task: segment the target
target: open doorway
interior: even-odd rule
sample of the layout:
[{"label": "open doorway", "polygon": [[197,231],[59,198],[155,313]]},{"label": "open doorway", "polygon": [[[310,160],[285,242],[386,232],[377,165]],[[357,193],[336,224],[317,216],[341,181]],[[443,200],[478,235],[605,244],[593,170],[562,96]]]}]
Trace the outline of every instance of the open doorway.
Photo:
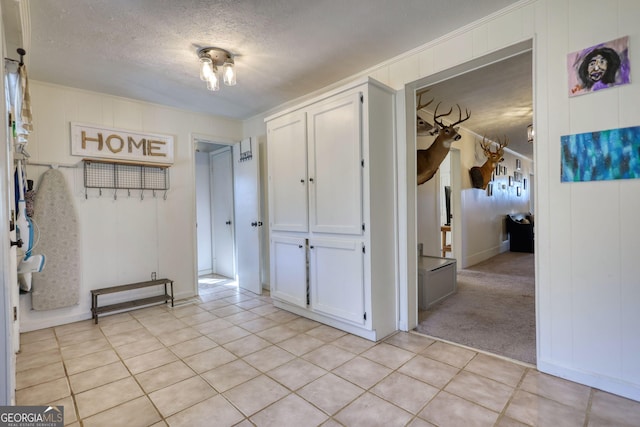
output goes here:
[{"label": "open doorway", "polygon": [[[527,141],[527,126],[533,122],[533,87],[531,42],[527,42],[468,65],[415,83],[413,94],[422,94],[422,102],[416,98],[414,105],[424,104],[425,93],[434,100],[431,110],[418,114],[418,118],[436,117],[433,108],[441,102],[440,111],[452,109],[451,122],[456,122],[460,106],[461,113],[468,109],[473,119],[460,125],[461,139],[453,144],[449,156],[444,160],[438,173],[428,182],[416,188],[416,239],[421,255],[432,258],[451,259],[456,271],[453,284],[443,284],[450,276],[425,273],[418,258],[416,277],[417,286],[417,332],[532,364],[536,364],[535,284],[534,253],[510,252],[509,237],[506,228],[506,216],[512,214],[525,217],[533,213],[533,180],[534,162],[532,145]],[[486,188],[474,188],[469,175],[470,167],[482,165],[487,160],[479,143],[485,137],[492,142],[492,149],[497,150],[498,142],[509,139],[502,162],[490,170]],[[419,137],[419,124],[416,130],[416,148],[430,144],[437,137]],[[423,297],[435,287],[443,289],[437,299],[425,302]],[[446,193],[450,194],[450,219],[446,211]],[[433,269],[441,269],[445,263],[440,261]],[[458,188],[452,183],[459,179]],[[456,163],[450,159],[457,155]]]},{"label": "open doorway", "polygon": [[261,234],[263,222],[260,213],[260,159],[257,145],[253,138],[246,138],[241,141],[229,141],[223,138],[208,137],[201,135],[193,135],[196,200],[197,259],[194,268],[200,277],[207,276],[206,285],[210,285],[220,291],[220,284],[229,284],[258,295],[262,293],[261,272]]},{"label": "open doorway", "polygon": [[201,297],[221,287],[236,287],[236,258],[234,224],[234,200],[232,144],[216,142],[198,137],[195,141],[196,189],[197,268],[198,274],[198,293]]}]

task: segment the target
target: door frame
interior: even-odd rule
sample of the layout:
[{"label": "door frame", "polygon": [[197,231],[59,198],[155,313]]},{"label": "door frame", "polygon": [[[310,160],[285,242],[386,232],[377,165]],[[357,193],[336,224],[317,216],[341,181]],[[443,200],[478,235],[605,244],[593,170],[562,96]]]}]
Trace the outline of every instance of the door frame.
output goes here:
[{"label": "door frame", "polygon": [[[531,38],[490,53],[420,79],[406,84],[404,89],[397,92],[396,102],[398,127],[396,136],[398,157],[398,244],[399,281],[398,306],[399,312],[398,329],[405,331],[413,330],[418,325],[417,288],[418,277],[417,258],[417,243],[416,160],[417,138],[416,131],[416,115],[406,113],[416,111],[416,92],[421,88],[456,77],[478,68],[486,66],[530,49],[534,58],[535,43]],[[456,242],[462,238],[459,232],[458,235],[452,235]],[[462,251],[463,242],[456,245]],[[540,305],[536,304],[536,319]],[[533,84],[535,93],[535,74]],[[540,341],[536,340],[537,347]]]},{"label": "door frame", "polygon": [[[223,145],[229,146],[229,149],[240,141],[229,138],[193,132],[190,133],[191,145],[193,175],[192,173],[193,191],[194,216],[192,220],[193,227],[192,228],[193,253],[195,254],[192,267],[193,271],[193,277],[198,278],[198,260],[197,256],[198,250],[197,246],[196,207],[196,164],[195,153],[199,144],[203,143]],[[195,280],[193,284],[193,295],[198,297],[199,293],[198,280]],[[234,214],[233,222],[235,223],[235,212]],[[234,247],[235,245],[235,232],[234,234]]]}]

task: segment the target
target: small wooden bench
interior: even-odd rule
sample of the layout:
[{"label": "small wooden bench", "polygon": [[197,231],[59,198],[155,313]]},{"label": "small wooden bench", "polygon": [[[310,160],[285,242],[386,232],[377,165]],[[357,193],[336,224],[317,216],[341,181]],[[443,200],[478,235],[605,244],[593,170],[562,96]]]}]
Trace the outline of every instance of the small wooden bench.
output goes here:
[{"label": "small wooden bench", "polygon": [[[92,303],[91,312],[96,324],[98,323],[98,315],[109,312],[128,309],[160,302],[166,303],[171,300],[171,306],[174,307],[173,286],[173,280],[166,278],[141,282],[111,287],[91,290],[92,298]],[[159,285],[164,285],[164,294],[150,297],[142,298],[124,302],[102,306],[98,306],[98,296],[108,294],[121,292]],[[170,284],[170,292],[168,292],[167,285]]]}]

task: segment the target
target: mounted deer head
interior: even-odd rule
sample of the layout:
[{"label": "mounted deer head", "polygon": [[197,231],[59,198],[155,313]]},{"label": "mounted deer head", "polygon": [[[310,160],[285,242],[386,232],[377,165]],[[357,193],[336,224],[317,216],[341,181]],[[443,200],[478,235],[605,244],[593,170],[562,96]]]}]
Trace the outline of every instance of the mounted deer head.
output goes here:
[{"label": "mounted deer head", "polygon": [[428,89],[421,91],[418,95],[418,104],[416,109],[417,113],[417,135],[420,136],[432,135],[433,133],[430,132],[435,126],[429,123],[426,118],[426,113],[422,110],[432,103],[435,99],[433,98],[424,104],[421,103],[422,95],[429,91]]},{"label": "mounted deer head", "polygon": [[459,112],[459,120],[448,126],[444,125],[440,119],[449,116],[453,110],[452,108],[446,113],[438,115],[437,112],[440,102],[434,112],[434,123],[437,128],[438,135],[429,148],[422,150],[417,150],[417,185],[421,185],[429,180],[434,176],[450,149],[452,142],[460,139],[461,137],[458,133],[459,127],[455,127],[470,118],[470,112],[466,110],[466,117],[462,118],[461,108],[457,105]]},{"label": "mounted deer head", "polygon": [[472,167],[470,170],[470,176],[473,188],[486,189],[496,165],[504,160],[503,156],[504,152],[504,148],[508,145],[508,139],[505,135],[504,143],[498,138],[497,142],[498,146],[495,152],[491,151],[491,141],[486,141],[485,136],[480,144],[487,159],[481,167]]}]

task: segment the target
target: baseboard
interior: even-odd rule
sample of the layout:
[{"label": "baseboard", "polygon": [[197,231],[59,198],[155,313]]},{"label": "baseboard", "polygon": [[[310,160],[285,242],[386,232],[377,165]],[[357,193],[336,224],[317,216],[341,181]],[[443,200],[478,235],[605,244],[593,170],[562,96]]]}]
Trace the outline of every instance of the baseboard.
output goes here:
[{"label": "baseboard", "polygon": [[539,371],[598,389],[607,392],[640,402],[640,384],[630,383],[617,378],[614,378],[595,373],[578,370],[542,360],[537,360],[537,367]]},{"label": "baseboard", "polygon": [[502,245],[500,245],[477,253],[466,257],[464,257],[464,262],[462,268],[465,268],[479,263],[499,254],[503,252],[502,250]]}]

